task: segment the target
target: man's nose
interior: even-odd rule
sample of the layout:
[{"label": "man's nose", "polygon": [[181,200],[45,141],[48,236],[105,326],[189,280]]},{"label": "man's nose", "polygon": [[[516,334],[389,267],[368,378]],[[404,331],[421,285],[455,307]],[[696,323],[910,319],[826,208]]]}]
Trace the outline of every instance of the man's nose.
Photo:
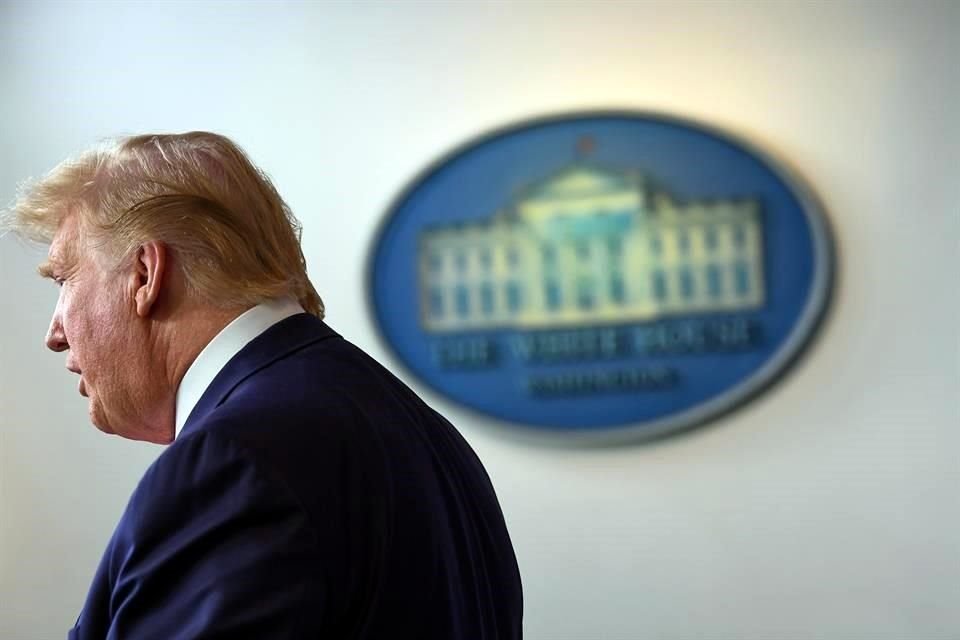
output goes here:
[{"label": "man's nose", "polygon": [[51,350],[55,352],[61,352],[69,349],[69,345],[66,339],[58,313],[55,313],[53,317],[45,339],[46,346]]}]

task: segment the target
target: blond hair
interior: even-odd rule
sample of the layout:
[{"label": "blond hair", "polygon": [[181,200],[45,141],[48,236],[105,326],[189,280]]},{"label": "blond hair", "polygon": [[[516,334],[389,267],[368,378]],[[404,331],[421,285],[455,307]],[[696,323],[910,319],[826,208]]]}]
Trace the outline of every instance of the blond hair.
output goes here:
[{"label": "blond hair", "polygon": [[219,306],[250,306],[289,295],[296,298],[307,312],[323,318],[324,306],[308,277],[300,242],[301,226],[264,173],[255,167],[241,149],[226,137],[208,132],[191,132],[182,134],[129,136],[94,148],[61,163],[44,178],[26,186],[0,224],[0,231],[9,228],[20,236],[49,244],[66,215],[78,212],[83,233],[120,264],[132,258],[141,243],[151,240],[162,241],[179,259],[189,291]]}]

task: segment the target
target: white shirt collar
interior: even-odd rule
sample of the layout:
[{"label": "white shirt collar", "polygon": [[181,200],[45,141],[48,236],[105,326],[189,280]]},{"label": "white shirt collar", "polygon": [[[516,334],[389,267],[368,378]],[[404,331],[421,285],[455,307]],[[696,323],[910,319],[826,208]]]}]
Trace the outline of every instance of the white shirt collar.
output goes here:
[{"label": "white shirt collar", "polygon": [[247,344],[276,323],[290,316],[305,312],[300,304],[293,299],[285,298],[260,304],[244,312],[225,327],[206,345],[187,370],[177,390],[175,417],[175,438],[179,435],[187,419],[203,394],[223,367]]}]

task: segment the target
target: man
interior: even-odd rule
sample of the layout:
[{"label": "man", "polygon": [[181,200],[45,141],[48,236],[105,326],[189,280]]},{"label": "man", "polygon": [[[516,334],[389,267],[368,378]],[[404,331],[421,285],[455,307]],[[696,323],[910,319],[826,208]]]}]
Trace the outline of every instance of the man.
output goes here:
[{"label": "man", "polygon": [[307,276],[296,221],[269,181],[231,141],[212,133],[134,136],[65,162],[24,192],[3,223],[23,236],[50,243],[49,259],[39,270],[62,288],[46,339],[48,348],[66,353],[66,368],[80,376],[79,393],[89,398],[90,421],[103,432],[169,445],[140,481],[106,549],[71,639],[135,640],[321,638],[511,639],[521,637],[522,595],[516,560],[493,488],[479,460],[454,428],[390,373],[323,323],[323,305]]}]

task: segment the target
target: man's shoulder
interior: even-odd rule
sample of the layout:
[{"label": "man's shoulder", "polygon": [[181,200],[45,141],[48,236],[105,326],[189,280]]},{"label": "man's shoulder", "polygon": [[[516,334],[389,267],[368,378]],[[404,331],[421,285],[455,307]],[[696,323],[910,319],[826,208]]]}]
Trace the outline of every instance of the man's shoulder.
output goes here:
[{"label": "man's shoulder", "polygon": [[[304,316],[295,326],[301,334],[297,340],[272,338],[268,341],[249,346],[230,362],[207,390],[200,404],[204,405],[188,423],[180,437],[198,431],[216,432],[229,439],[259,438],[267,427],[273,440],[282,435],[289,439],[291,428],[300,432],[305,425],[320,423],[333,427],[351,423],[358,406],[375,400],[375,396],[368,392],[372,385],[391,376],[362,350],[341,337],[316,319]],[[308,336],[330,339],[306,340]]]},{"label": "man's shoulder", "polygon": [[376,426],[361,411],[365,399],[332,384],[318,384],[294,373],[287,384],[282,382],[291,372],[279,377],[262,372],[246,381],[210,413],[182,433],[155,463],[160,476],[181,473],[196,475],[214,472],[224,464],[249,466],[262,482],[276,485],[292,495],[315,516],[322,503],[337,503],[373,492],[382,492],[388,473],[388,452]]},{"label": "man's shoulder", "polygon": [[[220,430],[257,438],[264,435],[264,428],[268,427],[271,439],[282,436],[296,440],[296,434],[305,437],[337,437],[354,438],[360,435],[355,429],[358,423],[380,423],[383,414],[402,415],[407,419],[435,419],[418,395],[367,353],[338,334],[335,339],[313,343],[279,357],[245,377],[223,396],[222,400],[202,421],[198,428]],[[321,425],[324,433],[317,433]]]},{"label": "man's shoulder", "polygon": [[318,339],[302,343],[291,349],[284,345],[269,356],[261,356],[258,366],[250,368],[224,397],[222,405],[244,404],[248,410],[255,410],[257,406],[301,405],[313,410],[340,403],[346,393],[349,398],[364,397],[367,390],[387,380],[396,381],[395,377],[377,361],[356,345],[322,325],[328,333],[319,334]]}]

